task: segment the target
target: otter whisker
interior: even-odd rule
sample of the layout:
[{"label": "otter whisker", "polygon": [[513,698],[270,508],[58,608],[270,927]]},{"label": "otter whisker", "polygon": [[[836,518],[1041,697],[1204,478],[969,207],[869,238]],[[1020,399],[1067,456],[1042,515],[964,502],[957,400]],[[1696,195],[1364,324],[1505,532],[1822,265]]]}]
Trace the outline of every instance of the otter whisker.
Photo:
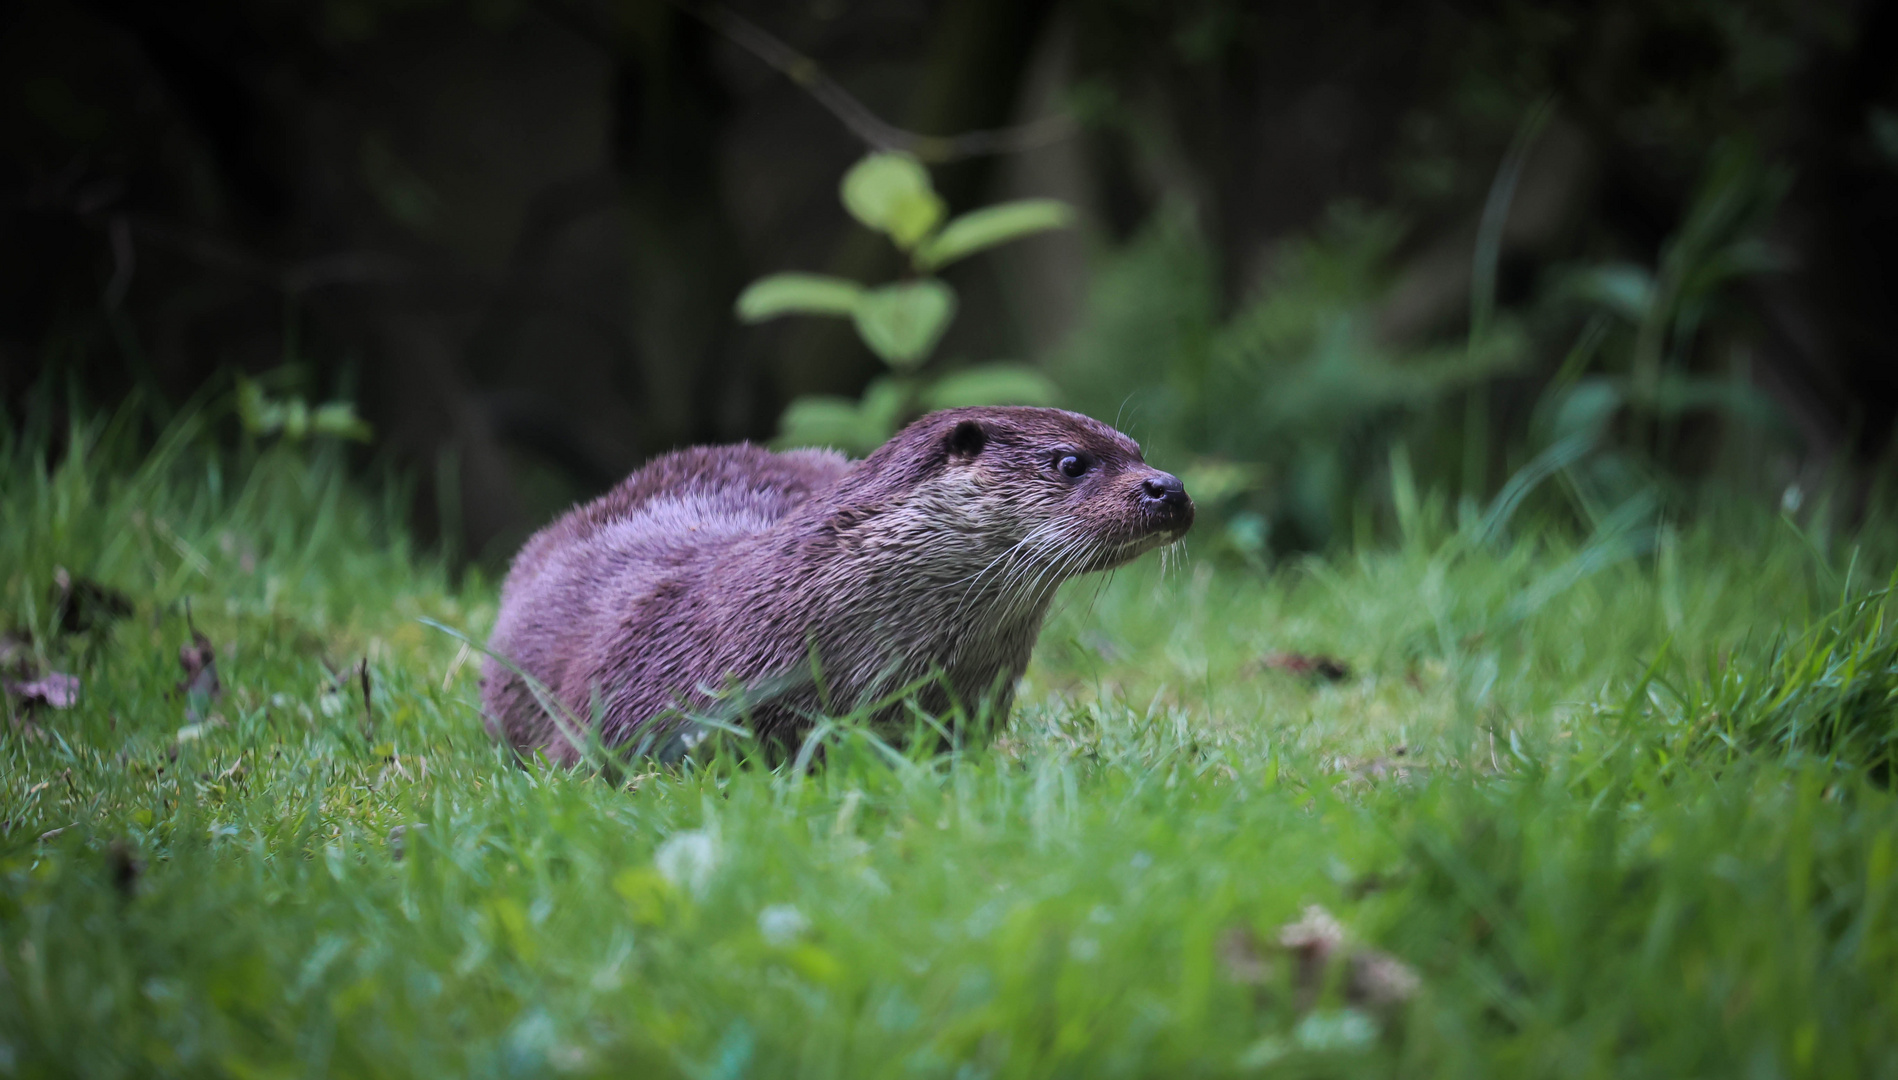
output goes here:
[{"label": "otter whisker", "polygon": [[[980,580],[980,573],[964,590],[951,614],[951,622],[959,623],[965,611],[982,605],[985,597],[992,592],[997,595],[1006,595],[1005,583],[1011,575],[1012,569],[1020,555],[1019,545],[997,557],[997,562],[990,564],[997,574],[991,585]],[[990,568],[986,568],[982,573],[986,574]]]},{"label": "otter whisker", "polygon": [[1072,556],[1077,553],[1085,554],[1095,548],[1098,543],[1097,538],[1078,531],[1061,548],[1053,553],[1041,572],[1037,573],[1030,589],[1026,591],[1036,604],[1041,603],[1046,595],[1050,593],[1069,577],[1073,575],[1073,567],[1086,566],[1086,559],[1076,560]]},{"label": "otter whisker", "polygon": [[[1118,545],[1107,539],[1097,539],[1091,548],[1082,553],[1076,562],[1079,572],[1084,572],[1098,559],[1119,547],[1124,547],[1125,543]],[[1106,572],[1100,577],[1089,597],[1083,612],[1091,612],[1119,568],[1117,564],[1106,568]],[[1059,610],[1065,611],[1065,607]]]},{"label": "otter whisker", "polygon": [[1068,532],[1064,529],[1058,531],[1043,544],[1024,551],[1022,557],[1012,562],[1000,580],[998,592],[1004,599],[1004,611],[1019,613],[1033,607],[1033,600],[1025,586],[1030,579],[1039,575],[1046,565],[1048,552],[1058,550],[1068,542]]},{"label": "otter whisker", "polygon": [[1006,583],[1012,576],[1016,558],[1031,551],[1030,545],[1044,532],[1059,532],[1067,523],[1057,520],[1039,526],[993,559],[980,570],[966,579],[970,581],[952,614],[952,620],[960,617],[970,598],[981,584],[981,578],[999,563],[1001,575],[997,583],[1003,587],[999,591],[1006,592]]},{"label": "otter whisker", "polygon": [[1095,544],[1083,542],[1071,546],[1050,569],[1043,579],[1038,579],[1035,589],[1040,602],[1049,602],[1061,586],[1084,570]]},{"label": "otter whisker", "polygon": [[1031,531],[991,560],[983,568],[964,578],[954,580],[951,584],[959,584],[970,579],[978,579],[998,563],[1010,557],[1034,541],[1044,532],[1058,530],[1067,523],[1057,520],[1044,523]]},{"label": "otter whisker", "polygon": [[1172,542],[1162,549],[1162,581],[1166,578],[1169,572],[1176,576],[1184,577],[1187,564],[1187,549],[1183,538]]},{"label": "otter whisker", "polygon": [[1047,522],[1031,531],[1020,540],[989,561],[983,568],[964,578],[958,579],[950,584],[959,584],[963,581],[971,581],[970,590],[976,587],[981,578],[1000,563],[1005,572],[1008,564],[1004,560],[1010,560],[1038,539],[1042,533],[1049,531],[1057,531],[1067,523],[1058,520]]},{"label": "otter whisker", "polygon": [[[1105,583],[1111,580],[1113,574],[1117,567],[1111,565],[1105,568],[1106,572],[1100,575],[1090,597],[1088,608],[1091,609],[1105,587]],[[1090,560],[1090,565],[1105,552],[1104,545],[1094,552]]]},{"label": "otter whisker", "polygon": [[[1062,579],[1060,572],[1063,564],[1060,555],[1056,554],[1043,562],[1035,569],[1032,575],[1024,579],[1019,608],[1030,609],[1044,602],[1050,580],[1056,587]],[[1073,547],[1076,542],[1071,540],[1060,551],[1065,552]]]},{"label": "otter whisker", "polygon": [[1048,566],[1044,552],[1035,552],[1035,557],[1022,559],[1013,565],[1000,590],[1004,600],[1004,610],[1014,616],[1034,608],[1035,598],[1027,587],[1029,581],[1039,577]]},{"label": "otter whisker", "polygon": [[1110,570],[1102,577],[1090,599],[1088,607],[1085,614],[1091,614],[1094,608],[1115,579],[1118,572],[1118,567]]},{"label": "otter whisker", "polygon": [[1017,595],[1015,587],[1028,581],[1031,575],[1039,577],[1041,572],[1056,555],[1074,542],[1079,532],[1072,523],[1063,521],[1046,543],[1028,551],[1028,557],[1012,566],[1002,580],[1002,589],[1004,593]]}]

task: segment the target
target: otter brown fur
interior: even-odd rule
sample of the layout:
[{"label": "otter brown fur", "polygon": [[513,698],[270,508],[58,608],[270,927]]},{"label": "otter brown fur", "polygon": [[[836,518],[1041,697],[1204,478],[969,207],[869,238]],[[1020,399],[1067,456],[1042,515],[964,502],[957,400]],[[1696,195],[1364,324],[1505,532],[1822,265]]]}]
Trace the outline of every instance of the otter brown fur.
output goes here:
[{"label": "otter brown fur", "polygon": [[552,715],[508,666],[489,659],[481,681],[489,729],[519,749],[570,764],[582,755],[585,733],[571,728],[597,720],[603,744],[660,746],[667,734],[692,730],[687,716],[735,699],[743,702],[742,722],[761,735],[793,735],[819,713],[838,715],[914,685],[920,705],[938,714],[954,702],[1004,718],[1057,584],[1073,575],[1108,569],[1182,536],[1192,523],[1193,506],[1177,478],[1146,465],[1137,443],[1105,424],[1074,413],[1042,408],[981,408],[942,411],[918,419],[861,462],[815,449],[775,453],[748,444],[683,450],[655,459],[601,498],[576,508],[527,541],[506,579],[489,650],[542,683],[566,716]]}]

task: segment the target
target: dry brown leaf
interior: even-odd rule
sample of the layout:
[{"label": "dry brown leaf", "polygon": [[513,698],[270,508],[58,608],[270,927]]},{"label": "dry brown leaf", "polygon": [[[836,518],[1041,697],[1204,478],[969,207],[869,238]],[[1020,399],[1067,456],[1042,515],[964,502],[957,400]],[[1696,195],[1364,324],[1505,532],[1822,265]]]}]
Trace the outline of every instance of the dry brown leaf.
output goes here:
[{"label": "dry brown leaf", "polygon": [[18,697],[28,709],[42,706],[54,709],[66,709],[75,705],[82,685],[78,677],[60,672],[51,672],[37,679],[21,682],[10,681],[5,684],[7,692]]},{"label": "dry brown leaf", "polygon": [[186,612],[187,626],[192,638],[191,642],[180,647],[179,660],[186,677],[176,685],[176,690],[187,699],[187,719],[195,723],[201,720],[205,706],[222,695],[222,687],[215,661],[215,651],[209,638],[195,627],[187,600]]},{"label": "dry brown leaf", "polygon": [[1328,655],[1291,652],[1278,652],[1266,656],[1258,662],[1260,667],[1302,677],[1312,677],[1334,683],[1349,679],[1351,675],[1350,667],[1342,660]]},{"label": "dry brown leaf", "polygon": [[1342,991],[1348,1003],[1388,1010],[1412,998],[1422,983],[1413,969],[1392,955],[1372,948],[1352,944],[1342,924],[1323,906],[1309,905],[1297,920],[1279,927],[1274,944],[1263,944],[1250,927],[1240,926],[1229,930],[1219,939],[1219,955],[1229,979],[1242,985],[1267,986],[1277,978],[1281,962],[1290,962],[1295,1008],[1302,1012],[1315,1007],[1335,964],[1344,964]]}]

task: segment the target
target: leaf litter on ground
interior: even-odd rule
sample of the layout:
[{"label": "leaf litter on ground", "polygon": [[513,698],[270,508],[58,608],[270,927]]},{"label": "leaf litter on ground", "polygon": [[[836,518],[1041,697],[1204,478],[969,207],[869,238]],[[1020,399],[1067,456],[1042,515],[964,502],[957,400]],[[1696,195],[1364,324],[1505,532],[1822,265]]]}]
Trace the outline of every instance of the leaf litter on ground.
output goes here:
[{"label": "leaf litter on ground", "polygon": [[1292,652],[1275,652],[1265,656],[1258,661],[1259,668],[1331,683],[1343,682],[1351,678],[1351,669],[1346,662],[1333,656]]},{"label": "leaf litter on ground", "polygon": [[73,675],[56,671],[28,681],[9,681],[5,684],[7,692],[19,698],[28,709],[39,706],[62,710],[71,708],[77,703],[81,686],[80,679]]},{"label": "leaf litter on ground", "polygon": [[189,723],[196,724],[204,721],[208,705],[222,696],[223,688],[216,665],[215,650],[210,639],[195,626],[188,599],[186,605],[186,621],[191,640],[179,648],[179,663],[185,675],[184,679],[175,684],[175,691],[186,700],[186,716]]}]

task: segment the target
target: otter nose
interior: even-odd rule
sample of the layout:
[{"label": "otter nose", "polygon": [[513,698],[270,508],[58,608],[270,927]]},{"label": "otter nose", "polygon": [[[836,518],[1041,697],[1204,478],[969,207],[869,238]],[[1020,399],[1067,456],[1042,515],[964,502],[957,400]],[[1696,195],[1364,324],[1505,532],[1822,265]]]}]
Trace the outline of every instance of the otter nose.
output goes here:
[{"label": "otter nose", "polygon": [[1155,473],[1142,481],[1141,504],[1152,513],[1176,514],[1191,507],[1191,502],[1180,479],[1168,473]]}]

